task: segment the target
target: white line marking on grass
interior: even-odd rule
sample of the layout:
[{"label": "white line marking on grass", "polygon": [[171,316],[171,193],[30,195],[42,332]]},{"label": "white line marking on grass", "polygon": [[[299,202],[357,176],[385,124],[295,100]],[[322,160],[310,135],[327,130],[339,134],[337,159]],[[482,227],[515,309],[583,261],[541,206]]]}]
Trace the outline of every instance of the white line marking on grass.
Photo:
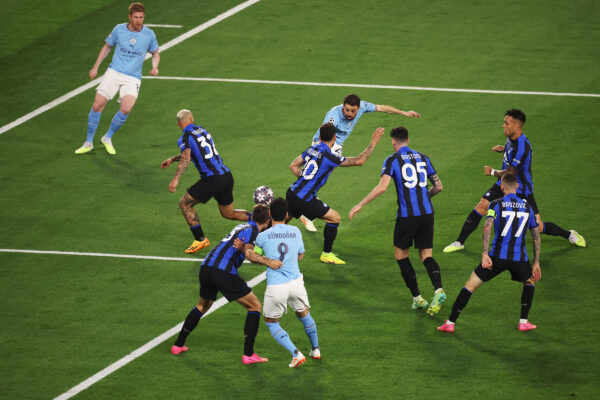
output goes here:
[{"label": "white line marking on grass", "polygon": [[[62,96],[39,108],[0,128],[0,135],[16,127],[61,104],[81,93],[93,87],[99,83],[100,77]],[[160,51],[162,52],[178,44],[196,34],[218,23],[244,9],[260,1],[261,0],[248,0],[210,20],[160,46]],[[148,53],[145,58],[146,60],[152,56]]]},{"label": "white line marking on grass", "polygon": [[180,25],[176,25],[158,24],[143,24],[148,27],[165,28],[181,28],[184,26]]},{"label": "white line marking on grass", "polygon": [[222,82],[286,85],[316,86],[323,87],[345,87],[368,88],[402,90],[426,91],[447,92],[472,93],[495,94],[508,94],[529,95],[552,96],[589,97],[600,97],[600,94],[573,93],[561,92],[512,91],[502,90],[467,89],[453,88],[442,88],[430,87],[408,86],[381,85],[342,83],[300,82],[292,81],[255,80],[245,79],[211,78],[178,77],[158,76],[144,76],[144,79],[154,79],[171,80],[194,81]]},{"label": "white line marking on grass", "polygon": [[[43,250],[18,249],[0,249],[0,252],[15,253],[38,254],[64,255],[87,256],[110,257],[117,258],[140,259],[174,261],[199,262],[204,261],[204,258],[187,258],[171,257],[153,256],[135,255],[121,254],[107,253],[85,252],[59,251]],[[244,260],[244,263],[251,263],[247,260]]]},{"label": "white line marking on grass", "polygon": [[184,258],[170,257],[152,256],[136,255],[118,254],[106,253],[84,252],[60,251],[32,250],[26,249],[0,249],[0,252],[16,253],[39,254],[67,255],[86,256],[110,257],[119,258],[142,259],[173,261],[183,261],[200,262],[205,259],[193,258]]},{"label": "white line marking on grass", "polygon": [[[164,342],[179,332],[183,325],[183,321],[177,325],[147,343],[99,372],[70,389],[66,392],[54,398],[54,400],[65,400],[71,398],[112,373]],[[216,310],[227,304],[227,300],[223,296],[215,302],[211,308],[203,317],[203,319],[211,313]],[[266,272],[264,272],[247,282],[251,288],[262,282],[266,279]]]}]

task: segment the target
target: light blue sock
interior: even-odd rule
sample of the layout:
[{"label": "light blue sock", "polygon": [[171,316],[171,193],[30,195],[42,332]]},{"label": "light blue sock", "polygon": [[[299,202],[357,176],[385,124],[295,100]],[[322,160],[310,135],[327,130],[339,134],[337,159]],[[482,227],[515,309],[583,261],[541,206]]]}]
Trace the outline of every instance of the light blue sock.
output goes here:
[{"label": "light blue sock", "polygon": [[304,324],[305,331],[311,342],[312,348],[318,347],[318,339],[316,323],[311,316],[309,311],[308,316],[301,318],[297,318]]},{"label": "light blue sock", "polygon": [[87,130],[87,134],[86,141],[89,142],[93,142],[93,140],[94,136],[99,124],[101,113],[102,112],[96,112],[91,109],[88,118]]},{"label": "light blue sock", "polygon": [[270,323],[266,322],[266,324],[271,334],[276,341],[290,352],[294,357],[297,353],[297,350],[295,345],[294,345],[289,337],[288,333],[282,328],[280,326],[279,322],[274,323]]},{"label": "light blue sock", "polygon": [[114,116],[111,122],[111,123],[110,127],[105,136],[108,138],[112,138],[112,137],[117,130],[124,124],[128,116],[128,114],[124,114],[119,110]]}]

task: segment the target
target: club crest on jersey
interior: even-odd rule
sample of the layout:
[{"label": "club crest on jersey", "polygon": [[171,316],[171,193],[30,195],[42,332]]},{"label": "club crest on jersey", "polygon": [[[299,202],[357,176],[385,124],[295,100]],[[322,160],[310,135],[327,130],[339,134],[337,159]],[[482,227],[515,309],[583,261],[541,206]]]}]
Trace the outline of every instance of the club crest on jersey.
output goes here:
[{"label": "club crest on jersey", "polygon": [[328,121],[328,123],[330,123],[334,124],[335,122],[335,120],[332,116]]},{"label": "club crest on jersey", "polygon": [[136,44],[136,40],[135,38],[131,38],[130,41],[130,45],[132,46]]}]

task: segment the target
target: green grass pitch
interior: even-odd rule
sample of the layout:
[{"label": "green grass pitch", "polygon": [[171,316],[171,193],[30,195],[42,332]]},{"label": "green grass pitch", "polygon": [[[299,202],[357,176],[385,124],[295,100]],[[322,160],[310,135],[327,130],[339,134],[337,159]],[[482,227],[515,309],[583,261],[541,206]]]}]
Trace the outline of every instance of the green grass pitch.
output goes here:
[{"label": "green grass pitch", "polygon": [[[186,342],[191,350],[180,358],[169,354],[172,338],[75,396],[80,399],[249,398],[274,399],[427,399],[440,398],[537,399],[598,398],[600,314],[598,310],[599,209],[600,98],[592,97],[445,92],[367,88],[160,80],[145,79],[136,105],[124,127],[113,137],[118,155],[108,156],[99,142],[118,106],[108,104],[96,136],[96,151],[82,157],[72,154],[83,140],[94,91],[90,90],[0,135],[0,248],[109,253],[180,257],[193,238],[176,204],[186,188],[198,178],[194,168],[187,170],[175,195],[167,191],[176,166],[161,171],[159,162],[178,152],[176,111],[188,107],[213,136],[219,152],[235,176],[235,206],[250,209],[255,187],[268,184],[281,196],[294,179],[287,165],[308,146],[326,111],[354,91],[363,99],[421,113],[420,120],[379,113],[364,116],[343,149],[346,155],[356,155],[366,146],[375,127],[407,126],[413,148],[430,155],[445,188],[434,200],[436,215],[434,255],[441,267],[448,301],[434,318],[410,309],[411,299],[393,257],[392,234],[397,203],[393,188],[364,209],[352,222],[347,213],[378,182],[382,161],[394,151],[386,135],[364,167],[337,169],[318,195],[343,216],[334,249],[348,264],[334,267],[320,263],[323,222],[316,235],[303,231],[307,254],[301,263],[324,358],[290,370],[290,355],[272,339],[262,322],[254,348],[271,361],[265,365],[241,365],[244,310],[230,303],[202,321]],[[600,94],[600,5],[593,1],[466,1],[261,1],[161,54],[160,75],[169,76]],[[181,322],[196,301],[198,263],[60,255],[0,253],[0,399],[46,399],[56,397]],[[480,230],[470,236],[465,251],[446,255],[440,250],[455,239],[466,216],[493,181],[483,175],[483,165],[501,166],[501,156],[489,149],[503,142],[502,121],[505,109],[520,108],[529,116],[524,129],[534,148],[533,170],[536,197],[543,219],[583,233],[589,245],[582,250],[559,238],[542,235],[541,274],[530,316],[538,330],[518,333],[520,286],[503,274],[476,292],[459,320],[453,336],[435,330],[446,319],[456,295],[480,259]],[[0,2],[3,46],[0,51],[0,127],[84,84],[104,39],[116,23],[126,22],[128,2],[109,0]],[[146,23],[184,25],[181,29],[155,28],[160,45],[237,5],[239,1],[148,0]],[[214,201],[197,207],[206,235],[215,244],[236,224],[220,217]],[[281,322],[299,348],[307,353],[309,341],[291,312]],[[414,249],[410,252],[422,293],[429,299],[434,291]],[[264,270],[261,266],[244,264],[241,275],[248,280]],[[260,283],[254,291],[262,299],[266,283]]]}]

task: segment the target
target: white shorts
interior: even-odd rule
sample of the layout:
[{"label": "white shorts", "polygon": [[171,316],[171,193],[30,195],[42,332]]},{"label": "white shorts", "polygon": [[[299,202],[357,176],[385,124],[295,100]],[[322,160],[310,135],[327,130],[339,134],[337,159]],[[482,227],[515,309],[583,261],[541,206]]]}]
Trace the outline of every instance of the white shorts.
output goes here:
[{"label": "white shorts", "polygon": [[137,98],[141,84],[141,80],[137,78],[118,72],[110,68],[108,68],[96,90],[95,91],[111,101],[118,91],[119,93],[119,103],[124,96],[129,95],[133,96]]},{"label": "white shorts", "polygon": [[[334,143],[331,149],[331,152],[335,155],[339,157],[342,157],[342,154],[343,146],[340,145],[336,143]],[[313,146],[319,144],[318,140],[317,142],[312,142],[311,145]]]},{"label": "white shorts", "polygon": [[302,274],[298,279],[292,280],[283,284],[271,285],[267,285],[264,297],[263,313],[265,317],[275,319],[281,318],[286,311],[288,305],[296,312],[300,312],[310,307],[307,293],[305,289]]}]

